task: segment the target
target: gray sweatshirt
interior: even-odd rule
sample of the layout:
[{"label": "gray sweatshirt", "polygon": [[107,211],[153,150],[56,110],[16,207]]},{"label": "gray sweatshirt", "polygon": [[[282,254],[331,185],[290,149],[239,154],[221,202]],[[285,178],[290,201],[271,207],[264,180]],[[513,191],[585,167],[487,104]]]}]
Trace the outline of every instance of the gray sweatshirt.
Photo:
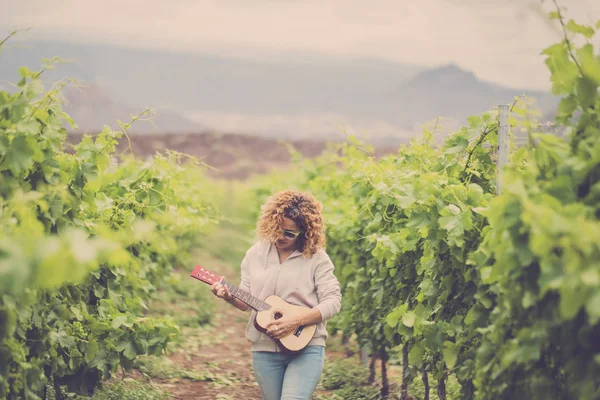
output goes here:
[{"label": "gray sweatshirt", "polygon": [[[341,306],[341,297],[340,284],[334,274],[334,266],[327,253],[322,249],[309,258],[296,251],[280,264],[277,250],[274,245],[265,241],[259,241],[248,250],[241,264],[241,281],[239,288],[262,300],[271,295],[276,295],[291,304],[319,309],[323,319],[318,325],[314,336],[308,345],[319,345],[324,346],[328,335],[326,328],[326,321],[338,313]],[[252,310],[251,316],[247,325],[245,334],[248,340],[252,342],[252,351],[268,351],[274,352],[281,351],[273,339],[257,330],[254,325],[256,311]]]}]

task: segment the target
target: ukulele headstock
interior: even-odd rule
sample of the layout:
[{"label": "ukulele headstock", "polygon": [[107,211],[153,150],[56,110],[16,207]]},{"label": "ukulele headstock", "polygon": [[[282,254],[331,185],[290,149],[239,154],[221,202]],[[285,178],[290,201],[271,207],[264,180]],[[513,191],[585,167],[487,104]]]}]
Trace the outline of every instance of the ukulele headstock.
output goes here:
[{"label": "ukulele headstock", "polygon": [[216,282],[221,282],[222,278],[216,274],[209,270],[201,266],[197,266],[193,270],[190,276],[201,281],[210,285],[214,284]]}]

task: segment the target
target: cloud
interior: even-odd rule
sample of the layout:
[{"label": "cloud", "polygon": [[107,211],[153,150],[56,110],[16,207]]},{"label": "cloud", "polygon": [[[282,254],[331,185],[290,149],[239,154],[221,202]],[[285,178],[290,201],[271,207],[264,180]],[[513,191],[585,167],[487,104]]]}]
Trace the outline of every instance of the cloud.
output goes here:
[{"label": "cloud", "polygon": [[[374,58],[432,66],[453,62],[464,68],[472,70],[481,78],[514,87],[548,88],[548,72],[539,53],[546,46],[558,40],[557,32],[540,15],[540,10],[547,11],[552,7],[551,1],[517,0],[423,0],[419,1],[317,0],[201,0],[175,1],[141,0],[116,1],[64,0],[57,2],[38,0],[9,0],[0,17],[0,27],[34,28],[32,35],[83,42],[109,42],[125,46],[159,48],[177,51],[199,51],[230,57],[273,57],[283,53],[313,52]],[[600,18],[600,2],[588,0],[560,0],[568,9],[568,15],[585,24]]]}]

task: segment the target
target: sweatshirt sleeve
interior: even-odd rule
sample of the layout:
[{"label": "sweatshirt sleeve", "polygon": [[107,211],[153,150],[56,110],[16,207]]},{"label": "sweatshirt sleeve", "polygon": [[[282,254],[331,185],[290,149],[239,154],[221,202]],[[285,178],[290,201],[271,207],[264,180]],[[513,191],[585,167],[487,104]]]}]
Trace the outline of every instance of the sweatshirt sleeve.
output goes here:
[{"label": "sweatshirt sleeve", "polygon": [[342,298],[340,284],[334,273],[334,265],[328,256],[317,265],[315,272],[315,285],[319,303],[316,307],[320,312],[322,316],[322,320],[325,321],[333,317],[340,311]]},{"label": "sweatshirt sleeve", "polygon": [[241,278],[239,288],[240,289],[245,292],[250,293],[250,277],[248,267],[248,259],[249,257],[247,252],[241,263]]}]

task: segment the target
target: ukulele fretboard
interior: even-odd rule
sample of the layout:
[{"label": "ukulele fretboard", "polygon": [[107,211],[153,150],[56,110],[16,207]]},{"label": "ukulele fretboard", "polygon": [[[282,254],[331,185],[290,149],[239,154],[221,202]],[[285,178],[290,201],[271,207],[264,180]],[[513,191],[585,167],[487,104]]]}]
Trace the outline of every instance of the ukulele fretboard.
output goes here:
[{"label": "ukulele fretboard", "polygon": [[262,311],[267,310],[272,307],[266,303],[233,285],[229,283],[224,279],[222,279],[221,283],[226,286],[231,294],[235,297],[239,299],[252,308],[257,311]]}]

